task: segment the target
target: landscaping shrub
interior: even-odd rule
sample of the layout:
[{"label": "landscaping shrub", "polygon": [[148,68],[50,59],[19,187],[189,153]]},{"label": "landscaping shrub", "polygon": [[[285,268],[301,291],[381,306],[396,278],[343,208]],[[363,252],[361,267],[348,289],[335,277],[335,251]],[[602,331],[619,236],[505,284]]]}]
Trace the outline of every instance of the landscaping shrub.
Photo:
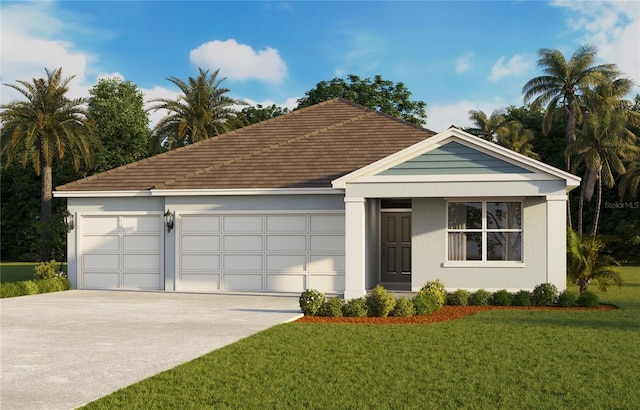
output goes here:
[{"label": "landscaping shrub", "polygon": [[6,298],[11,297],[20,296],[18,282],[7,282],[5,283],[0,283],[0,298]]},{"label": "landscaping shrub", "polygon": [[331,317],[343,317],[342,309],[345,304],[342,298],[334,297],[334,298],[330,298],[325,301],[322,306],[320,313],[322,316]]},{"label": "landscaping shrub", "polygon": [[325,296],[320,292],[314,289],[308,289],[303,291],[299,299],[299,304],[301,310],[305,316],[314,316],[318,314],[325,301]]},{"label": "landscaping shrub", "polygon": [[580,293],[577,299],[577,303],[579,307],[596,308],[599,302],[598,297],[596,293],[589,291]]},{"label": "landscaping shrub", "polygon": [[413,297],[412,300],[415,310],[415,314],[422,316],[437,312],[442,306],[439,301],[433,293],[419,293]]},{"label": "landscaping shrub", "polygon": [[367,294],[365,298],[365,302],[367,307],[368,316],[373,317],[387,317],[393,309],[395,305],[395,299],[393,294],[388,293],[386,289],[378,283],[371,293]]},{"label": "landscaping shrub", "polygon": [[558,296],[558,291],[554,284],[547,283],[543,283],[535,287],[532,294],[532,301],[534,305],[539,306],[550,306],[554,305]]},{"label": "landscaping shrub", "polygon": [[494,306],[512,306],[512,294],[505,289],[503,289],[493,293],[490,298],[490,304]]},{"label": "landscaping shrub", "polygon": [[576,304],[578,296],[575,292],[571,292],[571,291],[566,290],[562,292],[558,295],[557,301],[557,305],[561,307],[572,307]]},{"label": "landscaping shrub", "polygon": [[37,279],[49,279],[64,275],[61,269],[62,265],[54,260],[49,261],[51,262],[42,262],[38,265],[34,267],[34,277]]},{"label": "landscaping shrub", "polygon": [[48,279],[44,279],[36,281],[39,291],[39,293],[48,293],[60,291],[64,290],[64,285],[62,281],[58,280],[58,278],[52,278]]},{"label": "landscaping shrub", "polygon": [[343,307],[343,315],[347,317],[367,317],[367,309],[364,298],[355,298],[348,301]]},{"label": "landscaping shrub", "polygon": [[525,290],[521,290],[519,291],[513,295],[512,301],[512,305],[516,306],[529,307],[532,305],[531,297],[531,293],[529,291]]},{"label": "landscaping shrub", "polygon": [[395,302],[395,306],[391,313],[391,316],[400,317],[409,317],[415,315],[415,308],[413,303],[411,299],[404,297],[398,297]]},{"label": "landscaping shrub", "polygon": [[39,293],[39,288],[37,283],[33,281],[19,281],[21,282],[16,282],[16,283],[18,287],[18,291],[19,295],[31,295]]},{"label": "landscaping shrub", "polygon": [[470,292],[464,289],[459,289],[454,292],[447,295],[446,304],[454,306],[467,306],[470,294]]},{"label": "landscaping shrub", "polygon": [[420,290],[419,293],[429,293],[433,294],[440,305],[443,306],[446,300],[447,294],[445,286],[437,279],[436,280],[427,282]]},{"label": "landscaping shrub", "polygon": [[489,299],[491,295],[491,293],[483,289],[480,289],[470,295],[469,301],[469,305],[474,306],[487,306],[489,303]]}]

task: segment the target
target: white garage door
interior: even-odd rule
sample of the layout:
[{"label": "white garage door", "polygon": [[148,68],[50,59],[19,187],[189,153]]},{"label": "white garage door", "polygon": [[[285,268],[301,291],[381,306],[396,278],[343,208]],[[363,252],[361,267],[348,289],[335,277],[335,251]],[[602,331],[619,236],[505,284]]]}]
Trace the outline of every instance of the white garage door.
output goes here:
[{"label": "white garage door", "polygon": [[273,213],[269,214],[178,214],[178,239],[177,254],[178,290],[189,291],[243,291],[298,292],[311,287],[326,292],[344,292],[345,249],[344,226],[344,213]]},{"label": "white garage door", "polygon": [[78,287],[86,289],[148,289],[153,290],[164,289],[164,281],[162,273],[161,250],[163,227],[162,217],[158,214],[106,215],[80,215],[79,230],[79,269],[81,282]]}]

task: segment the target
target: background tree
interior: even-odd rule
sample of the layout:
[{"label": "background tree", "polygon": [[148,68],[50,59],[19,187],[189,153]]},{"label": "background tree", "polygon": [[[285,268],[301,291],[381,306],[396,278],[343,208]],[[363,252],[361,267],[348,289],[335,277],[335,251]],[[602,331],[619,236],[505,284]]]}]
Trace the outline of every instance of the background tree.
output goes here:
[{"label": "background tree", "polygon": [[187,82],[175,77],[169,77],[168,80],[177,86],[182,93],[177,99],[155,99],[150,101],[157,103],[149,110],[165,110],[169,113],[160,120],[154,129],[154,137],[163,145],[171,149],[216,136],[236,127],[230,122],[235,120],[235,106],[246,104],[226,95],[230,90],[220,85],[226,78],[218,79],[219,69],[209,75],[209,70],[199,69],[199,75],[195,78],[189,77]]},{"label": "background tree", "polygon": [[88,114],[96,123],[96,135],[103,147],[95,152],[95,156],[93,172],[101,172],[148,157],[151,132],[148,125],[148,116],[144,109],[144,100],[142,92],[133,83],[116,78],[102,79],[89,90]]},{"label": "background tree", "polygon": [[[546,106],[542,129],[545,134],[549,132],[555,119],[560,116],[566,117],[565,138],[567,146],[575,141],[577,125],[582,121],[582,105],[581,98],[590,88],[602,82],[606,79],[617,76],[618,72],[615,64],[594,65],[598,50],[593,45],[582,45],[572,56],[568,62],[559,50],[545,48],[538,50],[538,64],[542,69],[544,75],[531,79],[522,88],[525,103],[531,101],[542,106]],[[570,170],[570,162],[567,157],[566,170]]]},{"label": "background tree", "polygon": [[394,83],[388,80],[384,80],[380,75],[376,75],[373,80],[369,78],[362,79],[356,75],[350,74],[347,79],[335,78],[330,81],[320,81],[315,88],[306,92],[304,97],[298,99],[296,110],[335,98],[340,97],[412,123],[423,127],[427,121],[426,103],[419,101],[410,101],[411,93],[402,82]]},{"label": "background tree", "polygon": [[535,151],[531,142],[534,137],[534,133],[530,130],[526,128],[517,120],[513,119],[509,119],[505,116],[504,111],[498,110],[494,111],[489,118],[483,111],[477,110],[471,110],[469,113],[469,119],[473,122],[475,126],[466,129],[467,132],[517,152],[535,159],[539,159],[538,155]]},{"label": "background tree", "polygon": [[270,106],[264,107],[260,104],[259,105],[246,107],[237,113],[238,124],[238,128],[256,123],[283,115],[289,112],[288,108],[279,107],[274,104]]},{"label": "background tree", "polygon": [[68,84],[74,76],[62,79],[62,68],[52,71],[46,70],[47,78],[34,79],[30,82],[18,80],[16,84],[5,84],[23,95],[27,101],[14,101],[2,106],[4,110],[0,115],[2,130],[0,137],[0,146],[7,166],[17,161],[24,167],[31,165],[37,174],[41,176],[40,243],[40,261],[49,261],[51,257],[51,246],[53,238],[52,227],[52,171],[54,162],[61,162],[65,157],[69,158],[75,167],[79,168],[81,162],[90,163],[94,147],[93,126],[82,107],[86,99],[67,99]]}]

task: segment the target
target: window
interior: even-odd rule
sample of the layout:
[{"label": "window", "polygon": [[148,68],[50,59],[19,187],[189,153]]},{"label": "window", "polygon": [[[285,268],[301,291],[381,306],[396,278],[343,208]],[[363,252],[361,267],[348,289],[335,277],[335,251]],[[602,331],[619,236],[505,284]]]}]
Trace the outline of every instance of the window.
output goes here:
[{"label": "window", "polygon": [[448,202],[447,213],[448,261],[509,261],[522,262],[522,202],[490,201],[470,201],[468,202]]}]

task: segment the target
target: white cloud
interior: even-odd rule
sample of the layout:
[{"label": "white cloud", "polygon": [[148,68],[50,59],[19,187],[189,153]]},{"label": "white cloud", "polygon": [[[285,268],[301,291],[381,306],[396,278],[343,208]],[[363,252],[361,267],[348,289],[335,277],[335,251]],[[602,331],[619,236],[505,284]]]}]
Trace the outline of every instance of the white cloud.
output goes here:
[{"label": "white cloud", "polygon": [[287,76],[287,66],[280,56],[277,50],[270,47],[256,52],[249,45],[240,44],[233,38],[226,41],[215,40],[205,43],[190,51],[189,57],[191,62],[202,67],[214,70],[221,69],[221,76],[233,80],[256,79],[278,84],[282,82]]},{"label": "white cloud", "polygon": [[[149,89],[139,88],[144,95],[145,109],[157,104],[156,103],[149,102],[154,99],[170,99],[174,100],[178,98],[181,93],[177,91],[172,90],[162,87],[157,86]],[[165,110],[148,110],[149,118],[149,126],[153,129],[158,122],[169,113]]]},{"label": "white cloud", "polygon": [[494,65],[491,71],[491,75],[489,77],[489,81],[496,83],[500,78],[512,76],[517,77],[529,70],[535,63],[525,54],[521,55],[514,55],[509,61],[505,63],[505,57],[501,56],[499,60]]},{"label": "white cloud", "polygon": [[[48,2],[33,2],[16,4],[3,7],[2,14],[2,49],[1,74],[0,81],[4,84],[14,84],[16,80],[30,81],[34,78],[42,78],[46,76],[45,68],[52,70],[62,67],[64,77],[76,76],[69,84],[69,97],[82,97],[87,95],[86,73],[89,63],[93,58],[89,52],[74,49],[72,44],[60,39],[62,30],[66,27],[64,22],[54,16],[51,9],[52,4]],[[3,87],[0,100],[3,104],[20,97],[18,93],[7,87]]]},{"label": "white cloud", "polygon": [[474,53],[470,52],[469,52],[459,58],[456,62],[455,71],[458,73],[463,73],[467,71],[471,68],[471,62],[474,56]]},{"label": "white cloud", "polygon": [[579,2],[554,1],[554,5],[568,10],[567,14],[569,27],[577,32],[584,32],[579,42],[593,44],[599,48],[598,57],[604,62],[617,64],[619,69],[627,76],[633,79],[636,83],[640,85],[640,54],[639,50],[640,44],[640,2],[634,1]]},{"label": "white cloud", "polygon": [[490,115],[493,111],[505,108],[505,102],[498,100],[490,102],[463,100],[447,105],[429,105],[427,108],[427,115],[428,115],[426,128],[436,132],[443,132],[452,125],[458,128],[464,128],[469,127],[473,124],[469,119],[469,110],[480,110]]}]

